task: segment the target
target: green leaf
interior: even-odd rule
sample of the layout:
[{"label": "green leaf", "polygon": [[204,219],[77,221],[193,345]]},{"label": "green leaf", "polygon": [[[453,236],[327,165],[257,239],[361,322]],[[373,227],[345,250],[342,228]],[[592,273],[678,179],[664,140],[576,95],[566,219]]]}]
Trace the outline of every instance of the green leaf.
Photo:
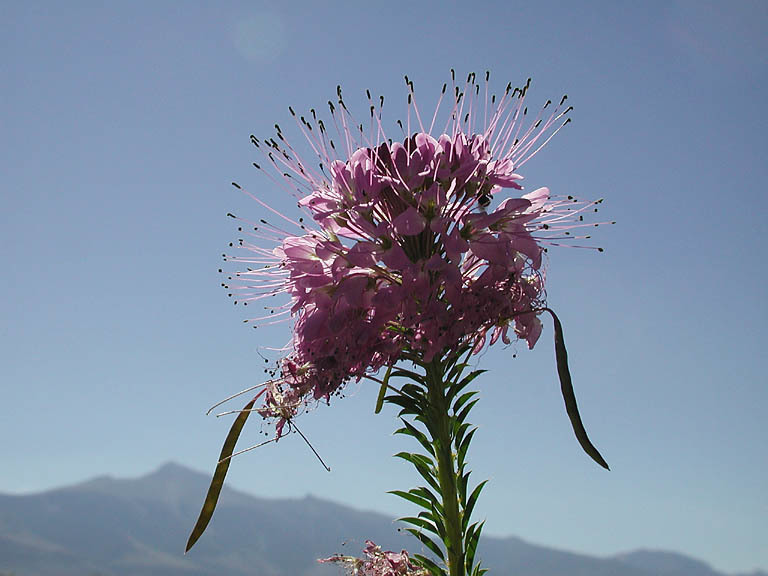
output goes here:
[{"label": "green leaf", "polygon": [[421,486],[416,488],[412,488],[409,492],[415,495],[420,496],[431,501],[432,507],[436,510],[438,514],[443,515],[443,508],[440,500],[434,493],[424,486]]},{"label": "green leaf", "polygon": [[446,382],[453,382],[463,370],[469,365],[468,360],[470,354],[473,347],[465,343],[452,351],[449,356],[444,359],[443,366],[443,371],[448,373],[445,379]]},{"label": "green leaf", "polygon": [[424,388],[415,384],[411,383],[405,383],[400,389],[400,393],[418,402],[424,401]]},{"label": "green leaf", "polygon": [[456,445],[460,445],[466,432],[473,426],[469,423],[460,423],[454,419],[454,426],[453,424],[454,432],[454,442]]},{"label": "green leaf", "polygon": [[446,381],[451,382],[455,380],[462,373],[465,368],[470,365],[466,363],[458,363],[453,366],[450,370],[446,376]]},{"label": "green leaf", "polygon": [[186,545],[185,553],[189,551],[204,532],[214,512],[231,461],[231,457],[240,434],[254,404],[256,399],[254,398],[241,411],[233,423],[223,445],[215,471],[200,514]]},{"label": "green leaf", "polygon": [[421,512],[417,515],[420,517],[423,517],[431,521],[434,525],[437,530],[438,534],[443,541],[445,541],[446,535],[446,531],[443,517],[436,507],[433,506],[430,512]]},{"label": "green leaf", "polygon": [[400,377],[410,379],[423,385],[425,382],[424,376],[412,371],[401,368],[397,368],[391,375],[393,377]]},{"label": "green leaf", "polygon": [[445,576],[445,571],[441,568],[434,562],[430,559],[420,554],[414,554],[412,557],[420,566],[428,570],[432,576]]},{"label": "green leaf", "polygon": [[461,382],[452,383],[449,391],[446,395],[446,401],[450,404],[457,395],[464,389],[478,376],[487,370],[474,370],[460,381]]},{"label": "green leaf", "polygon": [[401,420],[405,427],[396,430],[393,434],[402,434],[409,435],[415,438],[430,455],[434,454],[432,445],[424,433],[402,418]]},{"label": "green leaf", "polygon": [[409,398],[399,395],[389,395],[391,396],[386,396],[384,400],[387,402],[401,407],[403,410],[400,414],[416,414],[420,413],[419,407],[416,402]]},{"label": "green leaf", "polygon": [[444,560],[444,554],[440,547],[430,538],[422,532],[416,529],[412,528],[406,528],[406,531],[410,533],[420,540],[426,547],[442,560]]},{"label": "green leaf", "polygon": [[466,472],[457,476],[457,487],[461,503],[467,502],[467,493],[468,481],[471,474],[471,471]]},{"label": "green leaf", "polygon": [[403,517],[398,519],[398,521],[409,524],[430,532],[438,536],[440,536],[439,532],[432,522],[424,518],[418,517]]},{"label": "green leaf", "polygon": [[433,406],[429,406],[425,413],[414,415],[414,420],[423,424],[427,431],[433,439],[435,438],[439,438],[440,434],[439,425],[439,419],[435,417]]},{"label": "green leaf", "polygon": [[474,523],[468,528],[467,533],[466,541],[465,543],[466,547],[465,566],[469,572],[473,564],[481,531],[484,525],[484,522]]},{"label": "green leaf", "polygon": [[433,488],[439,493],[440,491],[440,487],[434,472],[434,464],[426,464],[431,461],[426,457],[418,454],[413,454],[405,452],[401,452],[393,456],[403,459],[411,463],[417,471],[429,484]]},{"label": "green leaf", "polygon": [[391,374],[392,368],[391,364],[387,369],[378,394],[375,410],[375,414],[379,414],[381,412],[383,405],[388,383]]},{"label": "green leaf", "polygon": [[466,454],[470,445],[472,438],[477,430],[477,427],[473,427],[469,432],[461,441],[458,446],[457,453],[457,460],[459,467],[463,467],[465,460]]},{"label": "green leaf", "polygon": [[463,512],[464,516],[462,529],[466,532],[467,527],[473,510],[480,493],[488,481],[489,480],[485,480],[478,484],[475,488],[470,496]]},{"label": "green leaf", "polygon": [[555,345],[557,368],[561,386],[561,390],[567,412],[577,439],[584,450],[595,462],[609,471],[609,466],[589,439],[580,416],[573,388],[570,372],[568,367],[567,352],[565,345],[562,325],[554,312],[547,308],[554,321]]},{"label": "green leaf", "polygon": [[478,369],[473,371],[464,378],[459,384],[460,388],[464,388],[476,378],[480,375],[488,371],[484,369]]},{"label": "green leaf", "polygon": [[475,395],[478,394],[478,391],[471,391],[461,395],[456,401],[453,406],[454,413],[457,413],[465,403]]},{"label": "green leaf", "polygon": [[432,510],[433,508],[429,499],[423,497],[418,495],[411,492],[406,492],[399,490],[388,491],[388,493],[396,495],[417,505],[427,510]]},{"label": "green leaf", "polygon": [[467,403],[459,413],[455,417],[458,422],[463,423],[471,410],[474,406],[479,400],[479,398],[475,398]]},{"label": "green leaf", "polygon": [[394,455],[395,457],[403,459],[411,463],[416,466],[420,465],[431,469],[435,467],[434,462],[427,456],[416,453],[400,452]]}]

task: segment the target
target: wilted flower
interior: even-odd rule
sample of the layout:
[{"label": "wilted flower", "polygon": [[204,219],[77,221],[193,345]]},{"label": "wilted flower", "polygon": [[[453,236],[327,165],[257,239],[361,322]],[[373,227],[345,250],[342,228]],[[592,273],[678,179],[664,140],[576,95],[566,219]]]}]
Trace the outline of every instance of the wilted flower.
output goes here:
[{"label": "wilted flower", "polygon": [[[387,140],[382,123],[383,97],[376,106],[369,95],[371,129],[356,128],[338,89],[338,106],[328,102],[338,138],[332,139],[323,121],[311,110],[311,120],[297,116],[297,123],[320,161],[317,170],[300,159],[277,125],[277,139],[251,139],[280,177],[274,180],[287,185],[314,224],[284,216],[253,195],[257,202],[280,218],[280,226],[263,220],[259,226],[248,226],[248,238],[238,242],[248,254],[226,258],[246,265],[226,288],[246,305],[287,292],[290,302],[253,321],[257,323],[282,315],[295,321],[291,345],[267,387],[261,415],[278,419],[278,438],[286,422],[310,401],[327,400],[351,379],[360,379],[413,354],[426,361],[467,344],[479,352],[487,341],[509,343],[513,335],[533,347],[543,329],[538,316],[544,306],[543,244],[571,237],[569,229],[586,226],[581,215],[596,204],[552,197],[546,187],[518,196],[505,196],[507,190],[522,190],[520,169],[567,122],[564,96],[557,107],[547,102],[537,117],[527,122],[526,87],[508,87],[498,100],[485,89],[483,97],[472,73],[463,89],[454,86],[448,121],[442,131],[434,131],[440,104],[426,127],[413,100],[413,84],[408,81],[408,119],[401,141]],[[412,115],[418,128],[412,133]],[[288,223],[296,232],[283,230]]]},{"label": "wilted flower", "polygon": [[358,558],[349,556],[337,555],[317,561],[321,563],[335,563],[345,565],[349,576],[428,576],[428,571],[411,563],[407,552],[403,551],[399,553],[388,551],[383,551],[371,541],[366,541],[366,547],[363,552],[364,558]]}]

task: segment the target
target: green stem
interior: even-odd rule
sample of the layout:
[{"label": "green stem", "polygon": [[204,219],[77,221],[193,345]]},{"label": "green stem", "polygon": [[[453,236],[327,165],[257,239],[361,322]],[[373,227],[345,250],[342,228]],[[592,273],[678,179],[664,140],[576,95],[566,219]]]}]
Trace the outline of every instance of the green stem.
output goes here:
[{"label": "green stem", "polygon": [[446,387],[443,368],[439,361],[435,360],[427,366],[426,374],[430,411],[428,418],[431,422],[430,428],[435,457],[437,462],[437,470],[445,522],[446,535],[444,542],[446,549],[449,576],[465,576],[465,555],[462,526],[462,513],[460,505],[457,482],[457,473],[453,452],[453,420],[449,413],[449,403],[446,397]]}]

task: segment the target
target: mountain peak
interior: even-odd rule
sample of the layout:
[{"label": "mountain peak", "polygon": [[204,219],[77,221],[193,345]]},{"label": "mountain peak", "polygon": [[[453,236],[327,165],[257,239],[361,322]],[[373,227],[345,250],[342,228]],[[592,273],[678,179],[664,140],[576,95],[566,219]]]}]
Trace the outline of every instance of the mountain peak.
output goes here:
[{"label": "mountain peak", "polygon": [[172,461],[168,461],[153,471],[140,478],[142,480],[156,479],[169,480],[187,480],[193,476],[203,476],[202,473]]},{"label": "mountain peak", "polygon": [[[316,565],[316,559],[338,551],[357,550],[363,546],[362,538],[370,538],[385,547],[395,550],[413,546],[387,516],[355,510],[308,494],[302,499],[280,500],[259,498],[225,488],[221,505],[205,537],[190,555],[182,556],[183,545],[200,510],[211,476],[169,461],[142,477],[128,478],[101,477],[79,485],[22,498],[0,495],[0,576],[9,571],[50,576],[66,573],[129,573],[138,576],[178,576],[182,574],[246,576],[253,573],[280,576],[299,574],[331,574]],[[627,576],[725,576],[704,563],[677,553],[642,550],[610,558],[597,558],[533,545],[516,538],[483,538],[478,552],[493,574],[525,576],[593,576],[612,574]],[[758,571],[748,576],[768,576]]]},{"label": "mountain peak", "polygon": [[676,552],[656,550],[642,549],[618,555],[617,558],[630,565],[652,570],[654,574],[661,576],[683,576],[687,574],[696,574],[716,576],[717,572],[704,562],[681,554]]}]

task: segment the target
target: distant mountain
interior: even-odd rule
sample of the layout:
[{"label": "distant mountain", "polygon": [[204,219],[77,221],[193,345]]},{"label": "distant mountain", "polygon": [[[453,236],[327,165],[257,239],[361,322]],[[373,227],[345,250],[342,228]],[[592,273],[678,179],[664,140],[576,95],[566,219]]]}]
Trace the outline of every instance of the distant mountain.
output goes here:
[{"label": "distant mountain", "polygon": [[[340,551],[357,555],[363,546],[362,538],[369,538],[389,549],[414,548],[413,539],[398,532],[390,519],[377,513],[363,512],[311,497],[288,500],[267,500],[224,488],[215,519],[190,553],[183,556],[183,546],[198,514],[210,477],[175,464],[166,464],[155,472],[137,479],[117,479],[102,477],[74,486],[26,496],[0,495],[0,576],[293,576],[335,576],[339,569],[316,563],[316,559]],[[637,551],[610,558],[598,558],[534,546],[516,538],[488,538],[481,545],[480,555],[493,576],[723,576],[702,562],[670,552]],[[768,576],[764,572],[750,576]]]}]

